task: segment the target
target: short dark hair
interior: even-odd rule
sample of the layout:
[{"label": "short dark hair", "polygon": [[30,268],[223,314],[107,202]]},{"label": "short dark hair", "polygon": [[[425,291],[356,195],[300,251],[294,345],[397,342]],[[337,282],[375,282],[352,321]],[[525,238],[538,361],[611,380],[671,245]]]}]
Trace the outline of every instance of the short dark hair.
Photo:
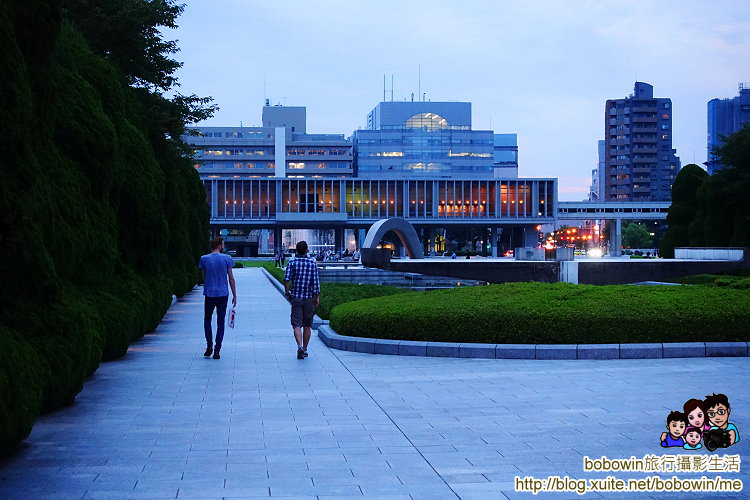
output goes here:
[{"label": "short dark hair", "polygon": [[308,251],[308,244],[303,240],[299,241],[296,245],[296,252],[297,256],[304,256]]},{"label": "short dark hair", "polygon": [[707,410],[719,404],[724,405],[727,409],[731,409],[727,396],[723,394],[719,394],[713,393],[711,396],[707,395],[703,403],[705,410]]},{"label": "short dark hair", "polygon": [[223,243],[223,238],[221,237],[217,237],[210,240],[210,248],[212,251],[220,247]]},{"label": "short dark hair", "polygon": [[704,404],[702,400],[695,399],[687,400],[683,406],[683,412],[687,415],[693,411],[697,408],[700,408],[705,414],[705,409]]},{"label": "short dark hair", "polygon": [[688,425],[687,419],[684,413],[677,411],[672,411],[667,417],[667,425],[668,425],[673,421],[681,421]]},{"label": "short dark hair", "polygon": [[695,427],[689,427],[685,430],[684,434],[686,435],[691,432],[696,432],[700,435],[702,435],[703,432],[702,429]]}]

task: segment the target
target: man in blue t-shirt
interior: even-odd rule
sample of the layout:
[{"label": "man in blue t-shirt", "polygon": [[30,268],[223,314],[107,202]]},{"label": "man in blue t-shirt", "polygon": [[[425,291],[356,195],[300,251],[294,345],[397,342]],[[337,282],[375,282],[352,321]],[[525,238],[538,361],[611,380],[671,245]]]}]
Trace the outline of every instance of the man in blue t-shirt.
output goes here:
[{"label": "man in blue t-shirt", "polygon": [[[204,308],[204,330],[207,346],[204,356],[209,357],[213,352],[213,359],[220,359],[220,351],[224,335],[224,324],[228,299],[228,293],[227,280],[232,292],[232,305],[236,307],[237,297],[234,278],[232,272],[234,263],[232,257],[220,252],[225,248],[222,237],[217,237],[210,241],[211,253],[201,256],[198,267],[204,271],[204,281],[203,292],[205,297]],[[217,312],[217,326],[216,339],[214,344],[211,324],[214,307]]]}]

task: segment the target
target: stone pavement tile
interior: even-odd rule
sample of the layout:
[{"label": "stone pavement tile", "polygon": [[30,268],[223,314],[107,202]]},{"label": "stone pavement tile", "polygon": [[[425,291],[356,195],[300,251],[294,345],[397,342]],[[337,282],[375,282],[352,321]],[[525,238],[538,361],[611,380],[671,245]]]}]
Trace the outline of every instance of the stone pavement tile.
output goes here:
[{"label": "stone pavement tile", "polygon": [[319,500],[412,500],[411,496],[407,494],[401,494],[389,495],[385,495],[347,496],[334,496],[322,495],[316,498]]},{"label": "stone pavement tile", "polygon": [[487,478],[481,474],[461,474],[457,475],[443,475],[441,476],[452,488],[454,484],[474,483],[487,483],[489,482]]},{"label": "stone pavement tile", "polygon": [[[202,311],[200,289],[188,294],[169,311],[157,331],[136,342],[123,360],[103,364],[78,397],[75,405],[39,418],[23,452],[3,462],[0,477],[11,477],[27,487],[17,495],[30,497],[31,485],[37,475],[65,486],[56,497],[80,495],[78,480],[138,481],[136,488],[86,492],[106,498],[175,498],[179,489],[159,490],[159,484],[202,484],[194,490],[182,489],[183,495],[216,497],[204,484],[220,479],[223,493],[253,498],[245,488],[263,487],[261,498],[273,493],[278,480],[305,490],[276,492],[312,498],[324,494],[360,497],[364,495],[409,495],[413,498],[457,498],[443,479],[484,477],[514,499],[512,478],[525,470],[582,477],[581,456],[631,457],[663,452],[654,445],[666,415],[688,399],[716,392],[715,373],[731,373],[719,389],[729,395],[739,428],[750,425],[745,408],[750,407],[750,367],[737,358],[593,360],[577,361],[381,356],[329,350],[315,336],[311,343],[311,357],[301,363],[295,358],[293,341],[287,323],[288,305],[257,270],[239,270],[236,274],[242,297],[240,313],[253,322],[227,333],[222,361],[203,360],[200,329]],[[482,498],[481,483],[454,482],[466,498]],[[318,483],[349,490],[319,490]],[[736,450],[746,462],[750,459],[741,444]],[[358,484],[333,485],[351,478]],[[152,490],[139,491],[138,483]]]},{"label": "stone pavement tile", "polygon": [[222,488],[218,489],[194,487],[180,488],[177,498],[230,498],[255,497],[268,497],[270,496],[268,487],[255,487],[231,488]]},{"label": "stone pavement tile", "polygon": [[173,490],[158,490],[146,491],[124,490],[90,491],[86,491],[85,499],[108,500],[139,499],[146,499],[151,500],[155,498],[177,498],[177,489]]},{"label": "stone pavement tile", "polygon": [[322,486],[300,487],[280,485],[278,486],[271,486],[270,491],[271,496],[313,495],[320,496],[324,495],[333,496],[362,496],[362,491],[359,486],[353,485],[334,485]]}]

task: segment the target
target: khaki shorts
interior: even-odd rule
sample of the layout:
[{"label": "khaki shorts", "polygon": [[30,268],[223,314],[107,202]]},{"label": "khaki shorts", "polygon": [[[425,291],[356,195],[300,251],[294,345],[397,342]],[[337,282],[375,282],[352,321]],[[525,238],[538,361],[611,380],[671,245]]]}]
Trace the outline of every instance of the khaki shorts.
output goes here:
[{"label": "khaki shorts", "polygon": [[293,328],[304,327],[311,327],[315,310],[314,298],[303,299],[292,297],[291,300],[291,324]]}]

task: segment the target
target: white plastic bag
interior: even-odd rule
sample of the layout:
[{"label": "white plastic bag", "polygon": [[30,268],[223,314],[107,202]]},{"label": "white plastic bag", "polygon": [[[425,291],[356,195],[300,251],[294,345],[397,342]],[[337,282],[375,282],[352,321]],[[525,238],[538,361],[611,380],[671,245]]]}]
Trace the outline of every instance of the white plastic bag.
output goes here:
[{"label": "white plastic bag", "polygon": [[232,306],[230,310],[228,311],[227,316],[227,325],[228,327],[233,329],[235,328],[236,316],[236,307]]}]

